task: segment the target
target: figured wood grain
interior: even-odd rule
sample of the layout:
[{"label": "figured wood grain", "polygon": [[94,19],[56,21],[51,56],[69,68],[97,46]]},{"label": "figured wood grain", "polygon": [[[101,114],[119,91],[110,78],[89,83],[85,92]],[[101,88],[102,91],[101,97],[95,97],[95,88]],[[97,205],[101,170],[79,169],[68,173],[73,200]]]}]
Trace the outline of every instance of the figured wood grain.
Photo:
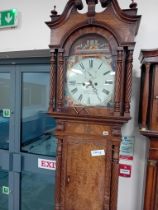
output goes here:
[{"label": "figured wood grain", "polygon": [[157,210],[154,208],[155,204],[155,195],[156,185],[157,173],[157,169],[158,171],[156,164],[157,164],[156,161],[150,161],[148,162],[147,171],[147,179],[145,193],[144,206],[144,210]]},{"label": "figured wood grain", "polygon": [[106,160],[106,156],[100,156],[94,157],[91,155],[91,151],[96,150],[103,150],[107,153],[106,146],[106,141],[99,141],[95,142],[94,140],[88,140],[82,144],[82,142],[78,139],[72,138],[68,138],[67,152],[68,156],[67,163],[67,175],[66,186],[65,210],[79,210],[83,209],[88,210],[94,210],[103,209],[104,203],[104,196],[107,189],[104,187],[106,182],[108,181],[106,175],[108,168],[106,168],[106,162],[109,160]]},{"label": "figured wood grain", "polygon": [[57,152],[56,167],[56,185],[55,200],[55,210],[60,210],[62,207],[61,196],[60,191],[61,193],[61,172],[60,168],[61,170],[62,160],[62,139],[58,139],[57,148]]},{"label": "figured wood grain", "polygon": [[[157,170],[156,179],[156,186],[155,193],[155,197],[154,210],[158,209],[158,172]],[[157,169],[158,171],[158,168]]]},{"label": "figured wood grain", "polygon": [[121,145],[117,144],[113,144],[112,151],[112,173],[111,190],[112,194],[111,192],[110,205],[110,210],[116,210],[117,208],[117,197],[118,181],[119,165],[119,146]]}]

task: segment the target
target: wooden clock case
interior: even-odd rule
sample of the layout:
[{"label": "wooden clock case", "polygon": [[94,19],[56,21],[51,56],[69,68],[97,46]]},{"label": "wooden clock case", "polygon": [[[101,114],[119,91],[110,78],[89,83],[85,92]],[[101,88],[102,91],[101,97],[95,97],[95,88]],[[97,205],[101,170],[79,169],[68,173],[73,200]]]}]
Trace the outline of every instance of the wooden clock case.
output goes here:
[{"label": "wooden clock case", "polygon": [[[121,126],[130,119],[130,107],[132,79],[132,72],[133,52],[135,44],[134,39],[139,26],[140,18],[137,14],[136,3],[130,5],[131,9],[121,10],[116,0],[100,0],[101,6],[105,9],[101,12],[96,14],[95,7],[99,0],[86,0],[88,7],[88,11],[82,15],[78,10],[83,9],[83,4],[81,0],[69,0],[66,5],[62,14],[58,15],[55,9],[51,12],[51,21],[46,23],[51,30],[50,52],[51,56],[50,95],[49,112],[58,124],[55,133],[58,141],[57,154],[56,187],[55,210],[117,210],[118,172],[119,148],[121,139]],[[115,84],[114,105],[112,108],[104,107],[74,106],[66,107],[64,103],[64,89],[66,70],[66,60],[69,55],[70,50],[73,43],[82,36],[90,34],[96,34],[100,36],[105,37],[111,47],[112,54],[115,58]],[[93,151],[104,151],[106,154],[99,156],[92,156]]]},{"label": "wooden clock case", "polygon": [[141,68],[141,76],[140,99],[140,103],[139,118],[140,130],[141,134],[149,138],[149,148],[148,155],[147,170],[146,183],[144,203],[144,210],[157,210],[158,208],[158,49],[153,49],[155,50],[142,50],[140,54]]}]

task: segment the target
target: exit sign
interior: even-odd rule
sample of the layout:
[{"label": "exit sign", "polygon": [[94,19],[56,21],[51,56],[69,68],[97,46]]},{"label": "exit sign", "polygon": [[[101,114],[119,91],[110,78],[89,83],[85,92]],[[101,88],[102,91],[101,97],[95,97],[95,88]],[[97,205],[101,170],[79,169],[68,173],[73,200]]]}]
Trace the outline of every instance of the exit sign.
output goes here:
[{"label": "exit sign", "polygon": [[0,12],[0,28],[13,27],[17,26],[17,14],[18,14],[16,9],[9,9],[11,10],[1,11]]}]

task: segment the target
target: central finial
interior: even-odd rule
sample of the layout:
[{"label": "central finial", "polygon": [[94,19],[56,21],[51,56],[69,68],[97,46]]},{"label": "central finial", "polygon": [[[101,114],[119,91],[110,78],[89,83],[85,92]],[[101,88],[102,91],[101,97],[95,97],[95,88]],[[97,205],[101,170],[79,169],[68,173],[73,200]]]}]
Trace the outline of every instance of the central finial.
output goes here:
[{"label": "central finial", "polygon": [[136,4],[135,0],[132,0],[132,3],[128,6],[132,9],[136,9],[137,7],[137,2]]},{"label": "central finial", "polygon": [[51,17],[50,15],[51,19],[51,20],[55,20],[58,16],[58,14],[56,10],[56,6],[54,6],[54,8],[51,12]]},{"label": "central finial", "polygon": [[55,4],[54,7],[54,8],[51,12],[52,15],[55,16],[57,15],[56,6]]}]

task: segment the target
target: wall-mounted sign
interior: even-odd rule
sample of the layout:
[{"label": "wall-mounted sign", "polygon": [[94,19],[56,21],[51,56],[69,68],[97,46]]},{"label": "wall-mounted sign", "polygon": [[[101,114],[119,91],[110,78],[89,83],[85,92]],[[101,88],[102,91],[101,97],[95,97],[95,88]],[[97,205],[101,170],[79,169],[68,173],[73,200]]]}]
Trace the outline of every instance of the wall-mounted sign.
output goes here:
[{"label": "wall-mounted sign", "polygon": [[9,195],[10,191],[8,186],[2,186],[2,194],[4,194]]},{"label": "wall-mounted sign", "polygon": [[11,110],[9,109],[3,109],[3,117],[8,118],[11,116]]},{"label": "wall-mounted sign", "polygon": [[131,177],[131,167],[132,169],[131,165],[121,164],[119,164],[119,176],[124,177]]},{"label": "wall-mounted sign", "polygon": [[135,138],[132,136],[126,136],[122,137],[122,140],[120,148],[120,159],[133,160],[134,150],[134,142]]},{"label": "wall-mounted sign", "polygon": [[18,20],[17,16],[18,18],[18,13],[16,9],[9,9],[11,10],[0,11],[0,28],[12,27],[16,27],[17,25]]},{"label": "wall-mounted sign", "polygon": [[40,168],[50,170],[56,170],[56,160],[41,159],[39,157],[38,162],[38,168]]}]

